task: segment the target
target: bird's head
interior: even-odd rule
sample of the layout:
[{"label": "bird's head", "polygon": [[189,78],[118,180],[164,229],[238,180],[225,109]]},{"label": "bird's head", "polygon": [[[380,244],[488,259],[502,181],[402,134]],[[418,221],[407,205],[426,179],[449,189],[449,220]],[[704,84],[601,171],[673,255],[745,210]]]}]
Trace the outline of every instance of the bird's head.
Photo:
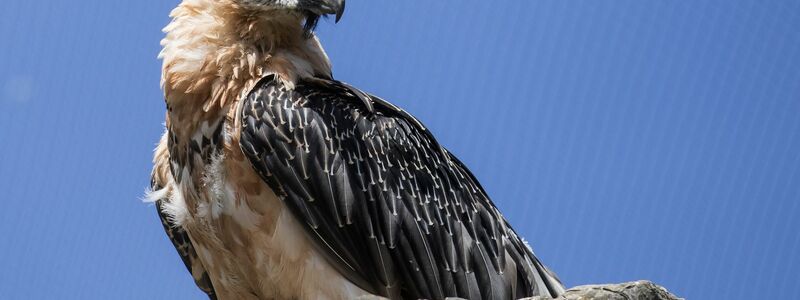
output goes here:
[{"label": "bird's head", "polygon": [[275,13],[284,13],[298,16],[305,19],[305,31],[307,35],[314,29],[320,17],[329,15],[334,16],[337,23],[340,20],[345,10],[345,0],[234,0],[237,4],[250,9],[268,11]]},{"label": "bird's head", "polygon": [[204,109],[217,104],[221,107],[232,93],[237,95],[266,74],[275,74],[287,82],[309,77],[332,77],[331,64],[319,41],[313,34],[313,30],[321,17],[332,16],[338,21],[345,10],[345,0],[183,0],[171,14],[172,22],[164,28],[166,35],[162,42],[163,48],[159,57],[163,59],[162,82],[167,100],[176,108],[183,99],[201,99]]}]

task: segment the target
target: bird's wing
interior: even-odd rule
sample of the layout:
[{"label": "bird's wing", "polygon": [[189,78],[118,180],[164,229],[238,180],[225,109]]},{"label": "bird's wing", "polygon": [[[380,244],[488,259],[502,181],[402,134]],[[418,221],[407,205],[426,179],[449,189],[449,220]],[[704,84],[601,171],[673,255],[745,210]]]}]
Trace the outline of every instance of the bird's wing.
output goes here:
[{"label": "bird's wing", "polygon": [[441,299],[450,295],[471,299],[508,299],[513,297],[557,293],[561,286],[535,258],[530,250],[508,225],[470,172],[435,140],[417,120],[391,104],[339,82],[324,80],[307,80],[297,83],[294,89],[288,89],[279,80],[269,77],[261,80],[246,98],[241,107],[242,135],[240,145],[261,177],[290,208],[309,234],[342,274],[366,290],[392,298]]},{"label": "bird's wing", "polygon": [[[207,271],[198,257],[189,235],[180,225],[175,224],[169,216],[164,210],[165,203],[169,201],[167,193],[161,193],[162,198],[158,199],[150,199],[155,201],[156,209],[166,234],[174,246],[189,272],[190,272],[197,286],[208,295],[209,299],[216,300],[217,298],[211,281]],[[151,191],[161,191],[168,184],[155,171],[151,177]],[[164,164],[168,161],[164,159]]]}]

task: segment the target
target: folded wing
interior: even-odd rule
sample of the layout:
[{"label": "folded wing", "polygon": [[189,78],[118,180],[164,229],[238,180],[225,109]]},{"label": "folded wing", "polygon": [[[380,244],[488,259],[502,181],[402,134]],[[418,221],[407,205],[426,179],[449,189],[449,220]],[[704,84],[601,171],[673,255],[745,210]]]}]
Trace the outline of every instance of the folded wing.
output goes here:
[{"label": "folded wing", "polygon": [[382,100],[339,82],[327,80],[306,80],[289,89],[274,77],[266,77],[254,88],[241,106],[242,135],[240,141],[242,149],[262,178],[290,208],[320,249],[342,274],[364,289],[390,298],[439,299],[456,296],[471,299],[507,299],[535,295],[552,295],[560,292],[562,287],[509,226],[470,172],[453,156],[436,142],[432,135],[415,119],[405,112]]}]

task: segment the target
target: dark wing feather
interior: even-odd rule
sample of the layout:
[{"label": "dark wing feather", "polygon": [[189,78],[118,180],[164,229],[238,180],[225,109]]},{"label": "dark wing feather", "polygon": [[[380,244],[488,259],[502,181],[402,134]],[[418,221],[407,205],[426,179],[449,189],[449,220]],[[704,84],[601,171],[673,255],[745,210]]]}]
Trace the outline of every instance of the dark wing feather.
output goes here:
[{"label": "dark wing feather", "polygon": [[[191,274],[197,286],[208,295],[209,299],[216,300],[217,298],[209,276],[206,270],[199,259],[188,234],[183,228],[174,224],[163,210],[163,201],[168,201],[165,199],[159,199],[155,202],[157,211],[165,232],[177,251],[187,269]],[[158,190],[162,188],[153,179],[151,186],[151,190]]]},{"label": "dark wing feather", "polygon": [[442,299],[446,297],[459,297],[471,299],[506,299],[537,295],[556,295],[563,289],[555,277],[549,273],[507,223],[468,169],[436,142],[432,135],[414,118],[389,103],[339,82],[315,79],[298,82],[294,89],[288,89],[278,80],[268,76],[259,83],[243,102],[241,147],[258,173],[306,226],[307,231],[342,274],[366,290],[395,299]]}]

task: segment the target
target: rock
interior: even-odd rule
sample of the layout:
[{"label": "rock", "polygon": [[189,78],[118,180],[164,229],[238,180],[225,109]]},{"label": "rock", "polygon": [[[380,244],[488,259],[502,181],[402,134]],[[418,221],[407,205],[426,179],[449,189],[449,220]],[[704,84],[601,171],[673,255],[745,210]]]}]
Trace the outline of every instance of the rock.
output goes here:
[{"label": "rock", "polygon": [[543,297],[539,296],[525,299],[529,300],[582,300],[586,299],[613,300],[676,300],[681,299],[669,293],[666,289],[648,281],[637,281],[628,283],[599,285],[587,285],[575,287],[568,290],[564,294],[557,298]]}]

